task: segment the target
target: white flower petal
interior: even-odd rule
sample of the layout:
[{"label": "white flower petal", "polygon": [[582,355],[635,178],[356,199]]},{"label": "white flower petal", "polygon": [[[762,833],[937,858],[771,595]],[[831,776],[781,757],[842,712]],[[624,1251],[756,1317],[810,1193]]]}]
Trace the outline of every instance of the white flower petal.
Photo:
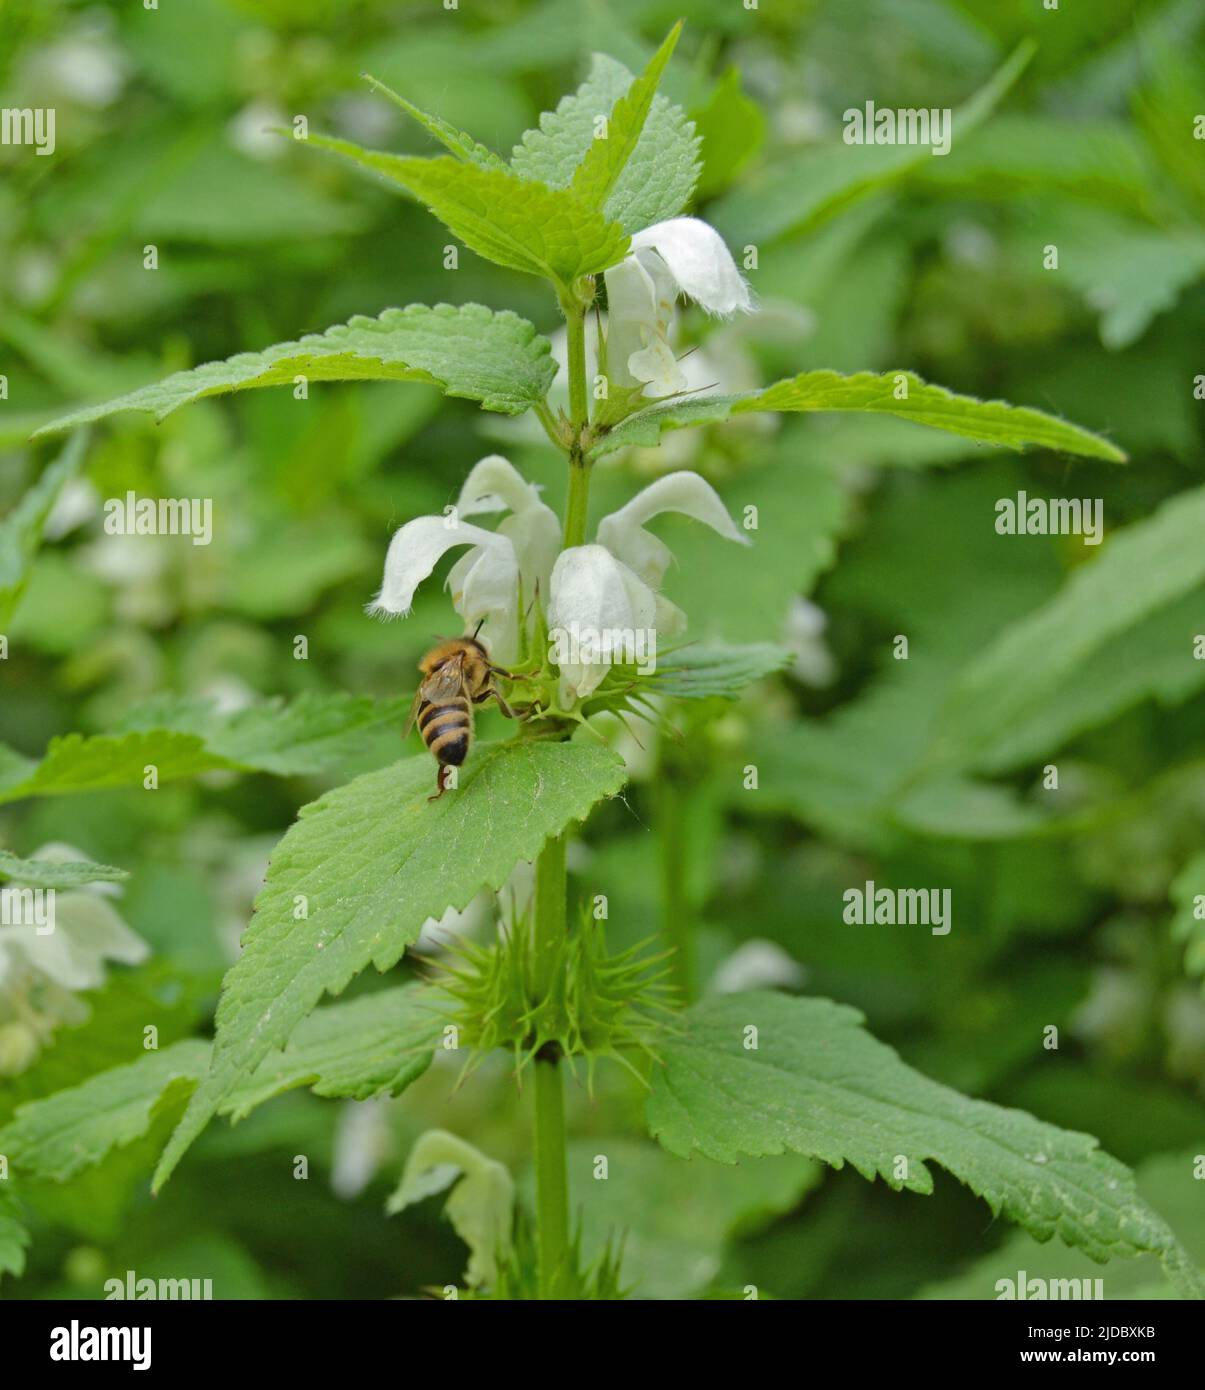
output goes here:
[{"label": "white flower petal", "polygon": [[723,537],[741,544],[750,544],[749,539],[739,531],[713,487],[697,473],[681,470],[664,476],[642,490],[621,509],[603,518],[598,527],[597,540],[653,587],[659,586],[673,554],[662,541],[643,528],[644,524],[659,514],[670,511],[686,515],[707,525]]},{"label": "white flower petal", "polygon": [[607,353],[608,375],[614,384],[629,387],[644,383],[646,395],[669,395],[685,389],[686,380],[678,366],[668,340],[673,321],[677,286],[661,257],[649,249],[638,255],[633,254],[605,273],[608,296],[608,324]]},{"label": "white flower petal", "polygon": [[471,471],[461,491],[456,509],[461,517],[508,509],[512,514],[499,525],[498,533],[509,538],[513,546],[523,582],[525,598],[529,600],[538,586],[546,594],[552,565],[561,545],[561,525],[556,513],[540,499],[538,487],[528,482],[502,455],[491,455],[479,461]]},{"label": "white flower petal", "polygon": [[[568,640],[617,631],[634,635],[655,629],[658,599],[650,588],[602,545],[573,546],[559,556],[553,570],[548,615],[550,636],[555,640],[558,633]],[[612,662],[606,660],[565,662],[560,666],[562,699],[583,699],[592,694],[605,676]]]},{"label": "white flower petal", "polygon": [[497,454],[480,459],[474,466],[462,486],[456,506],[457,512],[463,517],[508,510],[517,513],[532,505],[542,506],[537,489],[525,480],[507,459]]},{"label": "white flower petal", "polygon": [[667,220],[636,233],[632,239],[632,252],[638,252],[647,248],[655,249],[664,260],[681,291],[713,315],[728,316],[738,311],[751,312],[753,308],[752,295],[721,236],[714,228],[699,219],[686,217]]},{"label": "white flower petal", "polygon": [[504,548],[513,557],[513,547],[507,538],[453,518],[423,516],[408,522],[395,533],[387,552],[381,589],[366,611],[372,614],[409,614],[417,586],[430,575],[441,557],[449,550],[462,545]]},{"label": "white flower petal", "polygon": [[474,548],[450,573],[448,583],[454,606],[464,619],[467,628],[473,628],[482,623],[480,634],[494,660],[504,665],[518,657],[518,590],[519,576],[513,551],[508,542],[505,547],[485,546]]}]

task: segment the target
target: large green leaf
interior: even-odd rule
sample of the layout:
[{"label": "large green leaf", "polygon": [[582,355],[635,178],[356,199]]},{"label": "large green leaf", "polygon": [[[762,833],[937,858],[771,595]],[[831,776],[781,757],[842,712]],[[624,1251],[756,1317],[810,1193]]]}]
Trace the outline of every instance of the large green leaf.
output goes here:
[{"label": "large green leaf", "polygon": [[34,559],[41,542],[45,523],[64,484],[78,471],[85,452],[86,438],[81,437],[69,443],[25,494],[9,516],[0,523],[0,631],[6,628],[23,594]]},{"label": "large green leaf", "polygon": [[815,370],[791,377],[755,393],[714,396],[656,406],[633,416],[603,436],[592,448],[595,458],[626,445],[656,446],[663,431],[721,422],[751,412],[865,412],[895,416],[983,442],[1019,450],[1031,445],[1118,462],[1126,461],[1124,453],[1102,437],[1041,411],[997,401],[981,401],[925,382],[909,371],[844,375],[830,370]]},{"label": "large green leaf", "polygon": [[[678,214],[690,198],[698,173],[698,142],[693,125],[681,109],[659,94],[652,98],[639,138],[609,193],[604,206],[605,214],[631,233]],[[571,186],[583,161],[591,158],[596,118],[607,115],[630,93],[638,102],[643,97],[626,67],[603,54],[595,54],[588,79],[572,94],[562,99],[555,112],[542,114],[538,129],[528,131],[512,153],[512,167],[525,178],[538,180],[556,189]]]},{"label": "large green leaf", "polygon": [[379,1095],[397,1095],[426,1071],[443,1023],[426,987],[406,984],[316,1010],[296,1028],[284,1049],[271,1054],[231,1094],[220,1111],[237,1121],[263,1102],[286,1091],[306,1085],[320,1097],[366,1100]]},{"label": "large green leaf", "polygon": [[[237,1122],[266,1100],[305,1085],[322,1097],[363,1100],[379,1095],[397,1095],[428,1068],[440,1023],[426,987],[412,984],[384,990],[317,1010],[297,1028],[285,1049],[273,1052],[227,1096],[220,1110]],[[147,1134],[157,1116],[173,1109],[178,1119],[187,1098],[208,1072],[212,1046],[201,1039],[188,1039],[93,1075],[79,1084],[19,1106],[11,1122],[0,1131],[0,1148],[20,1173],[60,1182],[104,1161],[114,1149],[127,1146]]]},{"label": "large green leaf", "polygon": [[447,395],[478,400],[485,409],[513,415],[520,414],[544,396],[556,372],[548,340],[536,334],[532,324],[509,311],[494,312],[476,303],[462,306],[440,305],[388,309],[376,318],[359,316],[319,333],[174,374],[159,382],[98,405],[84,407],[42,426],[37,435],[61,431],[126,410],[147,411],[159,421],[183,405],[202,398],[269,386],[292,385],[299,375],[310,381],[411,381],[435,384]]},{"label": "large green leaf", "polygon": [[[1047,1295],[1054,1298],[1053,1288],[1067,1288],[1066,1281],[1092,1281],[1100,1278],[1100,1269],[1080,1252],[1038,1243],[1025,1231],[1014,1231],[1002,1244],[969,1266],[922,1289],[917,1296],[924,1299],[963,1300],[997,1300],[1003,1293],[998,1282],[1006,1280],[1016,1298],[1026,1298],[1026,1292],[1017,1288],[1018,1273],[1024,1271],[1027,1287],[1038,1297],[1036,1280],[1047,1281]],[[1139,1194],[1165,1217],[1185,1244],[1198,1270],[1205,1274],[1205,1206],[1200,1197],[1200,1180],[1194,1175],[1198,1151],[1191,1149],[1181,1153],[1161,1154],[1138,1165],[1135,1175]],[[1146,1255],[1112,1267],[1102,1282],[1105,1299],[1167,1298],[1172,1292],[1153,1256]]]},{"label": "large green leaf", "polygon": [[[1096,558],[1078,567],[1060,592],[1038,611],[1006,628],[960,679],[947,708],[937,755],[996,768],[1006,760],[993,752],[997,740],[1015,724],[1029,718],[1112,639],[1205,582],[1205,486],[1173,496],[1150,517],[1129,526],[1107,539]],[[1192,630],[1164,632],[1169,643],[1176,643],[1186,673],[1193,665]]]},{"label": "large green leaf", "polygon": [[549,278],[565,291],[579,277],[604,270],[622,259],[629,246],[624,229],[590,206],[574,192],[522,178],[510,171],[463,162],[453,157],[420,158],[365,150],[347,141],[312,135],[307,143],[326,149],[382,176],[422,201],[464,244],[488,260],[513,269]]},{"label": "large green leaf", "polygon": [[316,772],[358,750],[368,732],[404,718],[407,700],[378,700],[339,693],[327,694],[307,693],[288,703],[276,698],[229,713],[220,713],[207,700],[169,696],[152,699],[132,710],[113,732],[102,735],[71,734],[52,740],[42,760],[25,759],[0,746],[0,803],[31,796],[44,796],[143,784],[147,766],[156,767],[158,784],[214,769],[261,770],[284,776]]},{"label": "large green leaf", "polygon": [[500,889],[518,860],[535,860],[546,840],[585,816],[597,799],[617,793],[623,782],[623,763],[613,752],[592,743],[558,743],[530,740],[481,746],[471,755],[457,790],[431,802],[434,763],[424,755],[357,778],[305,808],[278,847],[244,939],[242,956],[226,977],[218,1010],[213,1066],[163,1156],[154,1183],[161,1185],[192,1141],[239,1083],[275,1047],[280,1047],[325,993],[337,994],[368,964],[387,971],[417,938],[427,920],[464,907],[483,888]]},{"label": "large green leaf", "polygon": [[178,1113],[205,1070],[210,1048],[202,1039],[188,1039],[145,1054],[136,1061],[93,1075],[81,1084],[19,1106],[11,1122],[0,1131],[0,1147],[18,1172],[61,1182],[103,1161],[114,1149],[127,1146],[146,1133],[158,1113],[175,1108]]},{"label": "large green leaf", "polygon": [[590,206],[603,209],[636,148],[644,128],[662,74],[676,45],[683,25],[681,20],[673,28],[644,71],[615,103],[607,121],[605,137],[594,138],[581,163],[574,172],[571,187]]},{"label": "large green leaf", "polygon": [[1092,1137],[1059,1129],[1022,1112],[968,1098],[915,1072],[862,1028],[862,1016],[855,1010],[829,1001],[760,992],[708,999],[689,1012],[682,1035],[666,1040],[647,1105],[650,1130],[667,1149],[686,1158],[695,1150],[720,1163],[790,1151],[818,1158],[838,1168],[848,1162],[869,1181],[880,1175],[892,1189],[932,1193],[931,1161],[940,1164],[1001,1213],[1043,1241],[1055,1235],[1097,1260],[1154,1252],[1186,1292],[1198,1284],[1191,1265],[1166,1223],[1140,1199],[1128,1168],[1101,1151]]}]

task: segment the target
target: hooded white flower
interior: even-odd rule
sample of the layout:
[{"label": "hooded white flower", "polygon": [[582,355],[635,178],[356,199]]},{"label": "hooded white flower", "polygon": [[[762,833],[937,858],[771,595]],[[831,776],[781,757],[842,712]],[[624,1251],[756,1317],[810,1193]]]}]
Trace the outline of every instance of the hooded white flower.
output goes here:
[{"label": "hooded white flower", "polygon": [[644,385],[645,396],[664,396],[688,390],[688,380],[676,360],[669,339],[677,296],[684,295],[700,304],[707,312],[722,317],[754,308],[750,290],[718,232],[700,219],[685,217],[660,222],[635,234],[625,261],[605,272],[609,308],[607,348],[608,374],[616,384],[626,386]]},{"label": "hooded white flower", "polygon": [[[128,928],[109,901],[115,885],[94,883],[75,890],[61,890],[41,904],[53,903],[52,910],[26,920],[26,903],[33,904],[33,890],[15,881],[0,887],[8,896],[0,922],[0,1075],[15,1075],[28,1067],[61,1024],[77,1025],[87,1020],[88,1008],[75,992],[99,988],[104,983],[107,960],[137,965],[150,954],[146,943]],[[44,862],[74,862],[86,857],[70,846],[49,843],[31,857]]]},{"label": "hooded white flower", "polygon": [[[552,573],[548,618],[550,634],[562,641],[586,633],[651,634],[655,641],[678,635],[687,627],[685,614],[657,591],[673,556],[668,546],[645,528],[651,518],[671,510],[702,522],[727,539],[749,545],[732,520],[715,490],[697,473],[681,471],[664,476],[641,491],[621,509],[601,519],[594,543],[570,548],[559,555]],[[580,659],[560,661],[562,703],[586,698],[595,691],[612,663],[605,650],[584,653]]]},{"label": "hooded white flower", "polygon": [[[381,589],[367,611],[375,614],[408,615],[417,586],[430,575],[443,554],[459,546],[472,547],[455,563],[447,579],[454,606],[469,627],[484,619],[484,636],[495,660],[504,665],[519,653],[519,588],[528,599],[538,587],[546,593],[553,561],[560,543],[560,525],[555,513],[540,500],[537,491],[500,455],[490,455],[477,463],[464,483],[457,503],[446,515],[417,517],[396,531],[387,552]],[[509,514],[493,532],[468,523],[463,517],[509,510]]]}]

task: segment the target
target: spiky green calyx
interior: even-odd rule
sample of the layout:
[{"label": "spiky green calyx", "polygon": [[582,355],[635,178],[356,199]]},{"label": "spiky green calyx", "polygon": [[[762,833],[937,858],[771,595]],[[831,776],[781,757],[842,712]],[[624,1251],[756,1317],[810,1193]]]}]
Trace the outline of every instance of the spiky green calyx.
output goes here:
[{"label": "spiky green calyx", "polygon": [[588,1085],[592,1090],[595,1064],[600,1057],[611,1057],[644,1082],[632,1056],[656,1060],[655,1039],[672,1026],[671,987],[664,982],[667,971],[657,969],[666,955],[648,955],[646,942],[615,954],[608,953],[602,923],[587,921],[549,947],[553,960],[539,960],[531,922],[522,916],[489,947],[461,941],[452,948],[451,961],[438,964],[435,983],[453,1003],[450,1021],[457,1027],[460,1046],[472,1049],[465,1070],[471,1070],[483,1055],[498,1047],[512,1052],[518,1074],[538,1055],[565,1057],[572,1069],[577,1058],[585,1058]]}]

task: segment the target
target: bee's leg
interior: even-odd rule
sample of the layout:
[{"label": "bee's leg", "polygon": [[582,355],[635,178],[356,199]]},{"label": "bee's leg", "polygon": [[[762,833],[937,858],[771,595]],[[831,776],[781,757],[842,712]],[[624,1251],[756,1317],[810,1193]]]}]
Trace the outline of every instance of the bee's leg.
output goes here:
[{"label": "bee's leg", "polygon": [[501,711],[505,717],[514,719],[519,717],[513,709],[508,704],[496,686],[491,685],[488,693],[492,695]]},{"label": "bee's leg", "polygon": [[427,798],[428,802],[432,802],[441,798],[447,789],[447,784],[445,778],[447,770],[443,765],[437,765],[437,774],[436,778],[437,790],[435,794]]}]

